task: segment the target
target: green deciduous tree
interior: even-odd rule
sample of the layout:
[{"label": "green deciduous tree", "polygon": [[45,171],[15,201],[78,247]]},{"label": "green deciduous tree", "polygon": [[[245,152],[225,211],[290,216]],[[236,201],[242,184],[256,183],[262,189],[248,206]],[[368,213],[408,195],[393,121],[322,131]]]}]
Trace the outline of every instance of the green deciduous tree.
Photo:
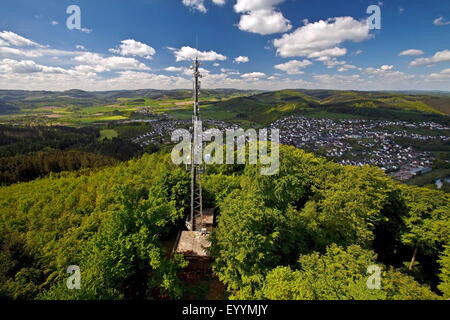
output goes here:
[{"label": "green deciduous tree", "polygon": [[410,271],[413,267],[419,250],[426,255],[438,254],[444,244],[448,242],[450,238],[450,195],[437,191],[425,188],[409,187],[404,186],[402,189],[403,195],[408,211],[403,220],[406,227],[406,229],[401,238],[403,243],[411,248],[413,252],[409,267]]},{"label": "green deciduous tree", "polygon": [[439,290],[443,293],[445,298],[449,299],[450,297],[450,245],[446,245],[441,257],[439,261],[441,267],[440,274],[440,278],[441,282],[438,287]]},{"label": "green deciduous tree", "polygon": [[[417,283],[413,278],[393,269],[388,269],[384,266],[376,262],[375,255],[372,251],[363,249],[356,245],[351,245],[345,250],[335,245],[331,245],[323,255],[316,253],[300,257],[298,270],[293,270],[289,267],[277,267],[268,273],[263,289],[264,298],[279,300],[289,299],[308,300],[312,299],[327,300],[357,300],[380,299],[404,300],[421,299],[438,299],[437,295],[432,293],[430,289]],[[377,265],[380,269],[380,289],[368,289],[367,282],[369,275],[366,269],[371,265]]]},{"label": "green deciduous tree", "polygon": [[211,253],[214,258],[213,269],[230,290],[242,290],[240,298],[248,298],[262,284],[266,271],[275,266],[282,260],[282,250],[290,246],[290,241],[287,223],[287,219],[280,210],[264,207],[262,200],[255,195],[245,195],[237,190],[225,199],[217,227],[211,237],[212,242]]}]

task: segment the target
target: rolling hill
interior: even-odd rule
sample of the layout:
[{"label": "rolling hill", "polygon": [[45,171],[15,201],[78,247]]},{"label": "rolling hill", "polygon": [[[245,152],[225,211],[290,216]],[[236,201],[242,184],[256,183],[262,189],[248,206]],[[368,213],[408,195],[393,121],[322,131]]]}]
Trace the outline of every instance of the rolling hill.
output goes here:
[{"label": "rolling hill", "polygon": [[[90,92],[79,90],[71,90],[58,92],[54,91],[35,91],[13,90],[0,90],[0,113],[4,114],[13,113],[16,109],[25,108],[32,109],[50,105],[58,107],[66,106],[87,107],[98,105],[114,104],[118,102],[118,99],[143,99],[147,98],[155,100],[183,100],[192,98],[192,91],[188,90],[160,90],[146,89],[144,90],[126,90],[106,91]],[[215,90],[202,90],[202,97],[209,98],[236,97],[242,95],[246,95],[256,91],[245,91],[230,89],[219,89]]]},{"label": "rolling hill", "polygon": [[[337,118],[357,118],[414,121],[433,121],[448,123],[450,111],[450,95],[440,92],[371,92],[328,90],[313,90],[301,89],[264,92],[258,91],[246,91],[230,89],[217,89],[213,90],[202,90],[201,98],[208,101],[202,110],[203,117],[221,120],[233,120],[266,125],[280,118],[294,114],[310,117]],[[126,107],[138,107],[153,102],[168,101],[172,104],[177,101],[189,101],[192,96],[191,90],[160,90],[146,89],[144,90],[125,90],[90,92],[79,90],[71,90],[59,92],[45,91],[0,90],[0,115],[16,114],[41,108],[60,107],[74,107],[78,110],[100,106],[111,105],[118,105]],[[166,112],[176,118],[190,115],[190,105],[180,105],[174,110],[169,110]]]},{"label": "rolling hill", "polygon": [[301,115],[324,115],[328,114],[333,117],[340,116],[344,117],[353,116],[368,118],[414,121],[431,121],[448,122],[448,115],[450,111],[450,97],[439,95],[413,95],[397,93],[324,90],[284,90],[272,92],[266,92],[247,97],[240,97],[215,103],[214,107],[219,110],[235,113],[236,119],[244,119],[263,124],[267,124],[281,117],[294,114]]}]

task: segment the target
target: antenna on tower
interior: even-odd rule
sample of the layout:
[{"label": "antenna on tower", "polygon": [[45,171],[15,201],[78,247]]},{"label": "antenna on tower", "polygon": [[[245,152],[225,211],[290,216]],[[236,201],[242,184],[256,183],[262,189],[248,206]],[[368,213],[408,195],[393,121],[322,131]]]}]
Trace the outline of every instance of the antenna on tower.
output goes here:
[{"label": "antenna on tower", "polygon": [[198,36],[196,36],[196,60],[198,60]]}]

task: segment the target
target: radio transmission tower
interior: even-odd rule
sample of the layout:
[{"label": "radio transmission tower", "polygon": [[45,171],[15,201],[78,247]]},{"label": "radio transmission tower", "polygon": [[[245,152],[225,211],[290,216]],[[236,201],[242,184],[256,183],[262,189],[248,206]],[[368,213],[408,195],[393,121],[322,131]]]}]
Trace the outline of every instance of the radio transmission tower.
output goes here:
[{"label": "radio transmission tower", "polygon": [[189,231],[200,231],[204,232],[203,219],[202,188],[201,183],[203,147],[200,136],[202,134],[201,130],[199,112],[199,97],[200,83],[199,79],[202,77],[199,71],[199,67],[201,64],[198,60],[198,54],[191,68],[193,70],[194,78],[193,88],[194,108],[194,112],[192,124],[193,124],[193,140],[191,146],[191,157],[190,155],[191,163],[190,167],[191,173],[191,210],[189,218],[186,224]]},{"label": "radio transmission tower", "polygon": [[190,161],[191,181],[191,209],[190,214],[186,220],[186,226],[189,231],[180,231],[173,253],[183,254],[189,264],[186,270],[189,277],[197,275],[205,275],[210,274],[210,257],[209,252],[205,249],[211,246],[208,234],[213,231],[214,217],[214,208],[203,208],[201,176],[204,169],[203,155],[202,130],[199,114],[199,97],[200,83],[199,79],[202,77],[199,70],[198,52],[191,69],[193,70],[194,78],[193,88],[194,112],[192,119],[193,129],[193,138],[191,142]]}]

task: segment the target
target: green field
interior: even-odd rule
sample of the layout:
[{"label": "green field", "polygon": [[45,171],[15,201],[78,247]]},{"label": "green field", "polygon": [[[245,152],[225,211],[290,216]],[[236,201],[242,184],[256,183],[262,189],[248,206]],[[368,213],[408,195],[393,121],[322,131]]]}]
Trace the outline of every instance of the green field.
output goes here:
[{"label": "green field", "polygon": [[114,139],[112,138],[118,137],[118,132],[112,129],[105,129],[100,131],[100,136],[99,140],[104,140],[105,138],[109,140]]}]

